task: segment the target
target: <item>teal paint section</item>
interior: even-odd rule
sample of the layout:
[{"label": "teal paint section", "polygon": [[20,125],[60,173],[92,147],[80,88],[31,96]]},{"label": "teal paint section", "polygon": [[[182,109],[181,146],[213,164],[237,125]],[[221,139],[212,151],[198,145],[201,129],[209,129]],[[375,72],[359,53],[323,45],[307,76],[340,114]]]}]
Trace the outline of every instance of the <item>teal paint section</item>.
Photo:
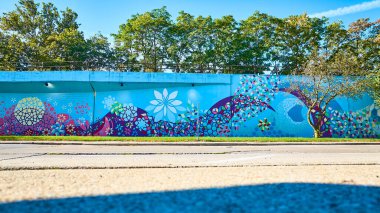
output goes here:
[{"label": "teal paint section", "polygon": [[[285,76],[249,75],[152,73],[73,71],[59,71],[45,72],[0,72],[0,135],[88,135],[111,136],[197,136],[246,136],[269,137],[313,137],[313,132],[306,119],[307,108],[304,101],[296,94],[291,94],[286,91],[287,86]],[[380,110],[374,106],[372,99],[366,95],[357,100],[340,97],[333,101],[323,120],[324,137],[379,137],[380,133],[379,121]]]}]

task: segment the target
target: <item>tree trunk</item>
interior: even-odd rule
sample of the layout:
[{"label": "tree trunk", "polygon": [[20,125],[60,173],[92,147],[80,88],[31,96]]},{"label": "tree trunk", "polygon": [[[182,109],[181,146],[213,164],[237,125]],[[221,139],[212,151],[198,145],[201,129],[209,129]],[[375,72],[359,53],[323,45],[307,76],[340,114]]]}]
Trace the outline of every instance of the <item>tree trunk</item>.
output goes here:
[{"label": "tree trunk", "polygon": [[322,136],[322,134],[319,128],[318,127],[314,127],[314,138],[321,138]]},{"label": "tree trunk", "polygon": [[321,127],[318,122],[314,122],[314,121],[312,117],[313,116],[312,112],[313,106],[311,107],[309,107],[307,114],[307,118],[309,125],[313,128],[314,134],[314,138],[321,138],[322,136],[321,130],[320,129]]}]

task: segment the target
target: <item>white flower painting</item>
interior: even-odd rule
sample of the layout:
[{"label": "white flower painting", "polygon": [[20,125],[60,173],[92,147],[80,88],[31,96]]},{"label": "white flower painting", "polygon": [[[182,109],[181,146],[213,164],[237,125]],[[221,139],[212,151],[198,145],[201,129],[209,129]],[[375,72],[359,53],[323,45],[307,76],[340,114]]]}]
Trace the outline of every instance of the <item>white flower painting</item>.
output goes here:
[{"label": "white flower painting", "polygon": [[178,91],[175,91],[169,94],[168,90],[165,88],[162,93],[159,92],[155,90],[154,93],[155,99],[149,102],[152,104],[145,108],[148,111],[153,111],[153,114],[155,114],[155,121],[164,120],[172,122],[175,122],[176,120],[177,115],[179,111],[183,111],[186,109],[180,105],[183,103],[179,100],[176,100],[177,94],[178,96]]},{"label": "white flower painting", "polygon": [[116,102],[115,98],[109,95],[107,98],[106,96],[102,102],[104,106],[104,108],[109,110],[111,109],[113,104]]}]

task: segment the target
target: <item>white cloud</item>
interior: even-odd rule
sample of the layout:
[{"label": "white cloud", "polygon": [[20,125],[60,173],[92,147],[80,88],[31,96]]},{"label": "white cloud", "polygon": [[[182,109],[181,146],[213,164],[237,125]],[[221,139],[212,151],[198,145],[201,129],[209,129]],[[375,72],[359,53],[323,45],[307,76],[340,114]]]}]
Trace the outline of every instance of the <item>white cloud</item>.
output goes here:
[{"label": "white cloud", "polygon": [[310,17],[324,17],[322,16],[328,17],[332,17],[345,15],[355,13],[369,10],[373,9],[378,8],[380,7],[380,0],[372,0],[374,1],[360,3],[360,4],[353,5],[345,7],[338,8],[333,10],[330,10],[323,12],[312,14],[311,13]]}]

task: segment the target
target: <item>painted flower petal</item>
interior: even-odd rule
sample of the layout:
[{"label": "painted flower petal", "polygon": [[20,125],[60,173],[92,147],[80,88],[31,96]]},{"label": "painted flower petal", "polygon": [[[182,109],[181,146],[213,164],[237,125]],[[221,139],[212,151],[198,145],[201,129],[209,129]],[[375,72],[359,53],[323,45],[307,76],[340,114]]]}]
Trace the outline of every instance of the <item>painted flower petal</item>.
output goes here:
[{"label": "painted flower petal", "polygon": [[158,105],[159,103],[159,101],[155,100],[153,100],[149,102],[153,105]]},{"label": "painted flower petal", "polygon": [[161,105],[157,106],[154,110],[153,113],[157,113],[157,112],[161,111],[164,106],[165,105]]},{"label": "painted flower petal", "polygon": [[176,114],[177,112],[176,108],[172,107],[173,106],[168,106],[169,110],[174,113]]},{"label": "painted flower petal", "polygon": [[186,111],[186,109],[185,108],[181,106],[177,106],[176,109],[179,111]]},{"label": "painted flower petal", "polygon": [[168,99],[171,100],[176,98],[178,93],[178,91],[175,91],[170,94]]},{"label": "painted flower petal", "polygon": [[161,121],[159,120],[162,120],[163,116],[163,111],[161,111],[155,115],[155,120],[154,118],[155,122]]},{"label": "painted flower petal", "polygon": [[161,100],[163,100],[162,94],[159,92],[155,90],[154,89],[154,94],[156,98],[156,99]]},{"label": "painted flower petal", "polygon": [[164,92],[162,93],[164,98],[167,98],[168,94],[168,92],[166,88],[162,91]]},{"label": "painted flower petal", "polygon": [[175,116],[169,109],[167,117],[170,122],[175,122]]},{"label": "painted flower petal", "polygon": [[164,110],[164,116],[166,116],[167,112],[167,107],[165,105],[163,112]]},{"label": "painted flower petal", "polygon": [[182,103],[182,101],[176,100],[172,101],[171,100],[171,104],[175,106],[181,105]]}]

